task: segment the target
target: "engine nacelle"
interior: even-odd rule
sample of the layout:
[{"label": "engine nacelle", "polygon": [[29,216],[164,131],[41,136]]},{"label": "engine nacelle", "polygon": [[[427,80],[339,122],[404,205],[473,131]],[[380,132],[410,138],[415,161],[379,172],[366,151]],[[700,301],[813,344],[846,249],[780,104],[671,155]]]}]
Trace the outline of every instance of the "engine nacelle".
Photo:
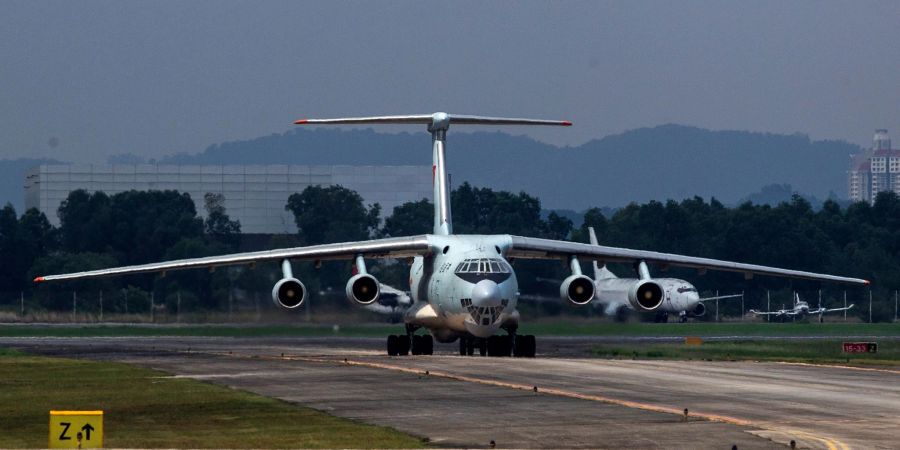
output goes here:
[{"label": "engine nacelle", "polygon": [[652,311],[657,309],[662,304],[664,297],[664,291],[661,285],[651,280],[641,280],[634,284],[629,291],[628,296],[629,302],[634,309],[640,311]]},{"label": "engine nacelle", "polygon": [[357,303],[364,305],[370,305],[378,300],[380,293],[380,285],[377,279],[371,275],[361,273],[352,277],[348,282],[345,289],[347,298]]},{"label": "engine nacelle", "polygon": [[587,304],[594,298],[595,292],[595,287],[592,279],[584,275],[571,275],[564,280],[560,287],[560,295],[562,299],[570,302],[576,305],[583,305]]},{"label": "engine nacelle", "polygon": [[689,313],[690,315],[694,317],[700,317],[704,316],[706,312],[706,308],[704,304],[700,301]]},{"label": "engine nacelle", "polygon": [[301,306],[304,302],[306,298],[307,292],[304,285],[298,280],[294,278],[283,278],[274,285],[272,292],[272,297],[275,304],[280,307],[286,309],[295,309]]}]

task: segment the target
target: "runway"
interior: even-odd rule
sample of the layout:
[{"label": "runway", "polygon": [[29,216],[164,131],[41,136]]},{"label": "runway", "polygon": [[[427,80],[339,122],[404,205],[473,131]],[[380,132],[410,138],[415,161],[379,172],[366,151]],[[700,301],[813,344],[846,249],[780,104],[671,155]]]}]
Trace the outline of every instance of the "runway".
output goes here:
[{"label": "runway", "polygon": [[[20,348],[34,353],[125,362],[274,397],[349,418],[391,427],[429,439],[433,445],[456,447],[487,447],[492,439],[499,448],[730,448],[734,444],[740,449],[784,448],[793,438],[800,448],[895,448],[900,421],[900,371],[864,370],[840,367],[746,362],[661,361],[604,360],[579,357],[585,353],[571,350],[590,346],[591,338],[542,338],[539,343],[544,353],[533,359],[464,357],[453,355],[454,346],[437,346],[435,356],[383,357],[381,338],[219,338],[157,337],[153,338],[0,338],[0,346]],[[688,420],[683,422],[682,409],[689,408]]]}]

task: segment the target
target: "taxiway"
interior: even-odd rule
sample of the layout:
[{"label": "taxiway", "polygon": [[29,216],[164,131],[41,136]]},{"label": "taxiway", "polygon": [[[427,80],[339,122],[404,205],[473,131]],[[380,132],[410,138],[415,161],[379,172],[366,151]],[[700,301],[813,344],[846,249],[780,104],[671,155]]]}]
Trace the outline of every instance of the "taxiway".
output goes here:
[{"label": "taxiway", "polygon": [[[900,421],[900,371],[870,370],[830,366],[744,362],[606,360],[580,357],[592,338],[541,338],[542,353],[536,359],[463,357],[453,355],[455,346],[437,346],[435,356],[383,357],[381,338],[209,338],[194,337],[106,338],[0,338],[0,345],[42,354],[124,362],[161,370],[169,374],[217,383],[304,405],[340,416],[391,427],[429,439],[434,446],[485,447],[493,440],[501,448],[730,448],[735,444],[739,449],[782,448],[794,439],[800,448],[895,448]],[[688,421],[683,420],[682,409],[689,408]]]}]

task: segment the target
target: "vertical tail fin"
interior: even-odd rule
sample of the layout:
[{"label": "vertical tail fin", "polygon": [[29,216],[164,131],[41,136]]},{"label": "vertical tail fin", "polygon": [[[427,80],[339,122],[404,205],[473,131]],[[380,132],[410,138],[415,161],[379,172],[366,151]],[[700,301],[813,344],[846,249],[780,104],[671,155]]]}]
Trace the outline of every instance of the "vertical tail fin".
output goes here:
[{"label": "vertical tail fin", "polygon": [[445,147],[446,133],[451,123],[470,125],[533,125],[572,126],[571,122],[565,121],[537,120],[533,119],[489,117],[465,115],[455,115],[439,112],[432,114],[428,114],[393,116],[363,117],[328,119],[302,119],[293,123],[301,125],[405,124],[426,124],[433,140],[433,164],[435,217],[434,234],[443,235],[448,235],[452,233],[452,224],[450,210],[449,182],[447,175],[445,156]]}]

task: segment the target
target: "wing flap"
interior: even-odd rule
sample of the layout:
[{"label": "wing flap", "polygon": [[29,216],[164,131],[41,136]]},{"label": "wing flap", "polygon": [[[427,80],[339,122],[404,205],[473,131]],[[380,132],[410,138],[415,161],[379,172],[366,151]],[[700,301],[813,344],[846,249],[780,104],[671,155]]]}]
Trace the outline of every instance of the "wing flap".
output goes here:
[{"label": "wing flap", "polygon": [[122,275],[236,265],[268,261],[280,261],[286,259],[317,260],[331,260],[350,259],[360,254],[370,258],[403,258],[427,254],[431,251],[426,234],[410,237],[392,238],[355,242],[329,244],[273,250],[186,259],[73,273],[37,277],[34,281],[39,282],[83,279]]},{"label": "wing flap", "polygon": [[734,272],[742,273],[746,276],[763,275],[865,285],[869,284],[868,280],[758,265],[665,253],[585,244],[581,243],[515,236],[510,236],[512,243],[507,256],[516,258],[553,259],[575,256],[599,260],[605,263],[634,263],[640,261],[664,265]]}]

